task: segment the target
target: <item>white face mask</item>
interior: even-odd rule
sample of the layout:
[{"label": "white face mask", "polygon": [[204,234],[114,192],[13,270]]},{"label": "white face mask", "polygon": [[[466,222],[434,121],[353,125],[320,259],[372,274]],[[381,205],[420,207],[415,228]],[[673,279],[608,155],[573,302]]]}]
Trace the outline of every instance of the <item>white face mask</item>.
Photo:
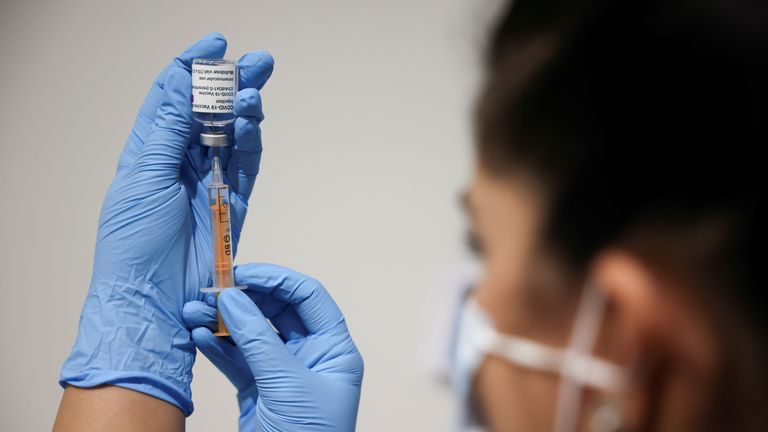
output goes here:
[{"label": "white face mask", "polygon": [[[590,355],[599,332],[604,313],[606,300],[601,291],[587,283],[581,298],[573,330],[567,348],[549,346],[529,339],[503,334],[497,331],[490,317],[473,298],[469,297],[461,309],[455,341],[452,376],[452,385],[459,395],[462,411],[461,428],[466,429],[478,429],[480,425],[470,409],[470,392],[475,373],[486,356],[493,355],[520,367],[561,375],[554,425],[554,432],[570,432],[576,430],[579,419],[582,388],[586,386],[614,394],[620,394],[628,385],[628,373],[624,368]],[[607,418],[598,419],[602,424],[594,429],[601,430],[612,430],[610,413]]]}]

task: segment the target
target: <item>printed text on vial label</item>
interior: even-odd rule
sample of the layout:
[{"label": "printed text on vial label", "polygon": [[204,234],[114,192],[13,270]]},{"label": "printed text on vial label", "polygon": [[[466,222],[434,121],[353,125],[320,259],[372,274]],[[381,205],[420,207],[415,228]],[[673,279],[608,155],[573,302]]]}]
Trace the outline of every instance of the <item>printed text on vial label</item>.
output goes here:
[{"label": "printed text on vial label", "polygon": [[192,71],[192,108],[194,112],[211,113],[229,113],[233,112],[233,108],[235,92],[235,65],[194,65]]}]

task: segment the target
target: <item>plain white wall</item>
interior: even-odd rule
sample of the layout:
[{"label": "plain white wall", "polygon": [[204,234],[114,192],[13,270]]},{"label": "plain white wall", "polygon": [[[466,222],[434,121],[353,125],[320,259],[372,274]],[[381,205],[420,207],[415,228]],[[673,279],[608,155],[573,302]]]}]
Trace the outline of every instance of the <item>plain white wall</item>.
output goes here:
[{"label": "plain white wall", "polygon": [[[353,335],[367,363],[358,428],[365,431],[449,429],[453,415],[448,394],[429,379],[424,360],[434,308],[444,294],[435,282],[464,257],[462,242],[463,220],[455,199],[471,170],[470,109],[477,81],[482,33],[496,2],[472,0],[329,1],[55,1],[3,0],[0,7],[0,143],[0,176],[2,192],[0,281],[5,299],[1,315],[0,430],[45,430],[51,427],[62,391],[57,384],[58,371],[74,340],[80,309],[88,287],[99,209],[137,109],[155,74],[176,54],[208,31],[221,31],[229,40],[228,58],[235,59],[248,50],[267,49],[276,57],[275,73],[263,93],[266,120],[263,125],[264,158],[236,261],[268,261],[294,267],[323,281],[346,314]],[[234,430],[238,411],[232,386],[202,355],[197,358],[193,388],[196,411],[188,421],[189,430]]]}]

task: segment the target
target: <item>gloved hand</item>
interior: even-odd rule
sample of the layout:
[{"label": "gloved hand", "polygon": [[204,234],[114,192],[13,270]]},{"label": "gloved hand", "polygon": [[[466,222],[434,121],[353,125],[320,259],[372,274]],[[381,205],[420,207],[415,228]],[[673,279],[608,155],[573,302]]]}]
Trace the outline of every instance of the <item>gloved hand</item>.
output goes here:
[{"label": "gloved hand", "polygon": [[[200,127],[191,116],[191,63],[194,58],[220,58],[225,54],[226,40],[216,32],[203,38],[173,60],[156,79],[140,110],[119,161],[117,172],[103,203],[97,237],[92,279],[81,315],[76,343],[61,369],[60,384],[84,387],[111,384],[143,392],[176,405],[188,415],[193,411],[190,388],[195,349],[181,316],[184,302],[202,298],[199,289],[211,285],[211,233],[207,186],[210,182],[210,165],[205,148],[199,144]],[[245,54],[239,61],[239,90],[235,102],[237,118],[229,132],[234,135],[234,149],[224,157],[231,194],[231,220],[234,244],[237,244],[246,213],[247,203],[258,170],[262,148],[259,125],[263,118],[259,90],[271,75],[274,60],[265,51]]]},{"label": "gloved hand", "polygon": [[185,322],[192,328],[192,337],[198,348],[224,373],[237,389],[241,412],[239,429],[266,431],[352,431],[355,427],[363,374],[363,360],[349,334],[342,313],[322,285],[316,280],[286,268],[267,264],[248,264],[235,267],[235,277],[238,284],[249,286],[246,291],[226,290],[218,297],[218,307],[236,345],[226,338],[215,337],[212,332],[216,327],[216,309],[201,301],[186,303],[183,312]]}]

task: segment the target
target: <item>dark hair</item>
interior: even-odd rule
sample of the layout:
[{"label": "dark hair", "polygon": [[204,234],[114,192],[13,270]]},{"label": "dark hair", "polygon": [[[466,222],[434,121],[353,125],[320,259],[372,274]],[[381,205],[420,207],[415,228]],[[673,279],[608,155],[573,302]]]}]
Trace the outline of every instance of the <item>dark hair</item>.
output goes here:
[{"label": "dark hair", "polygon": [[765,306],[758,266],[758,248],[764,245],[758,211],[763,199],[763,157],[768,138],[768,9],[765,2],[647,0],[640,2],[564,0],[515,0],[491,35],[486,64],[488,76],[477,112],[477,139],[480,162],[486,170],[505,175],[525,174],[544,186],[548,211],[543,234],[546,245],[575,270],[583,269],[601,248],[637,238],[648,242],[649,258],[664,256],[689,266],[697,278],[732,300],[759,324],[765,335]]}]

